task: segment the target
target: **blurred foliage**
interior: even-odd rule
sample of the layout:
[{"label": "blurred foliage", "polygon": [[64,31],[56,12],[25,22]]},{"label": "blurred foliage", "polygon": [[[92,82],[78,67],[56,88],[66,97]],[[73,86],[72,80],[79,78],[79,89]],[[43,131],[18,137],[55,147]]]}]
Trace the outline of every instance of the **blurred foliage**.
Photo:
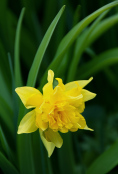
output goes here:
[{"label": "blurred foliage", "polygon": [[[118,7],[118,1],[100,0],[77,0],[70,1],[64,0],[44,0],[23,0],[19,1],[9,0],[1,0],[0,3],[0,173],[11,174],[23,173],[34,174],[54,174],[52,173],[61,174],[86,174],[101,174],[110,173],[114,174],[118,173],[118,106],[118,84],[117,80],[118,72]],[[94,100],[87,103],[85,111],[83,114],[86,119],[89,126],[94,129],[94,132],[79,130],[74,133],[63,134],[64,143],[61,149],[56,149],[50,160],[47,156],[47,153],[40,140],[38,132],[27,135],[17,135],[17,126],[19,122],[24,115],[25,111],[24,107],[19,100],[14,91],[15,87],[24,85],[35,86],[41,90],[46,81],[47,72],[48,68],[54,70],[56,76],[63,78],[64,83],[75,80],[86,79],[93,75],[94,79],[87,89],[98,94]],[[65,10],[60,7],[66,5]],[[58,13],[59,9],[63,10]]]}]

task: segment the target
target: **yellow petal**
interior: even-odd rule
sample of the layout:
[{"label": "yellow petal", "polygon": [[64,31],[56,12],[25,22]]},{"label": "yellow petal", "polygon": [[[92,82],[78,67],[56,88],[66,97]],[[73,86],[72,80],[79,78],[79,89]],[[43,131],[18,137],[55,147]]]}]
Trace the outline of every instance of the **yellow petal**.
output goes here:
[{"label": "yellow petal", "polygon": [[53,103],[61,102],[65,100],[66,100],[66,95],[65,97],[64,92],[60,86],[56,86],[54,89],[54,91],[52,97],[50,98],[50,102]]},{"label": "yellow petal", "polygon": [[48,82],[50,83],[45,84],[43,88],[43,95],[44,99],[50,101],[51,96],[53,93],[53,88],[52,83]]},{"label": "yellow petal", "polygon": [[35,131],[39,128],[35,125],[36,119],[35,110],[31,110],[33,111],[27,113],[23,118],[20,123],[19,127],[18,128],[18,132],[16,133],[20,134],[25,133],[30,133]]},{"label": "yellow petal", "polygon": [[84,88],[85,86],[93,80],[93,77],[89,78],[89,80],[83,80],[77,81],[80,87]]},{"label": "yellow petal", "polygon": [[60,86],[64,91],[65,89],[65,84],[64,86],[63,82],[61,78],[55,78],[58,82],[58,86]]},{"label": "yellow petal", "polygon": [[21,100],[27,109],[32,108],[37,106],[41,106],[40,105],[42,102],[42,95],[39,90],[36,89],[32,87],[27,87],[27,86],[25,87],[19,87],[15,89],[16,92],[19,96]]},{"label": "yellow petal", "polygon": [[69,132],[68,131],[68,129],[64,127],[65,128],[60,129],[60,132],[65,133]]},{"label": "yellow petal", "polygon": [[53,83],[54,73],[52,70],[48,70],[48,79],[47,77],[48,82],[49,82]]},{"label": "yellow petal", "polygon": [[77,124],[79,129],[84,129],[86,125],[86,122],[84,118],[81,114],[78,113],[79,117],[79,120]]},{"label": "yellow petal", "polygon": [[48,101],[48,99],[49,101],[53,92],[53,84],[54,72],[51,70],[49,70],[48,73],[48,78],[47,76],[48,83],[44,85],[43,90],[43,95],[44,99]]},{"label": "yellow petal", "polygon": [[92,81],[93,77],[92,77],[88,80],[81,80],[67,83],[66,85],[65,83],[65,87],[67,91],[73,89],[73,88],[77,88],[77,82],[81,88],[83,88],[89,83]]},{"label": "yellow petal", "polygon": [[94,130],[90,128],[86,125],[84,129],[87,130],[94,131]]},{"label": "yellow petal", "polygon": [[48,141],[54,143],[55,146],[59,148],[62,146],[63,142],[63,140],[58,132],[54,132],[52,129],[46,129],[48,130],[44,131],[44,135],[47,140]]},{"label": "yellow petal", "polygon": [[75,97],[71,96],[68,96],[67,102],[68,101],[70,105],[72,105],[76,107],[79,107],[81,104],[81,100],[79,99],[83,99],[83,95],[81,94]]},{"label": "yellow petal", "polygon": [[81,94],[82,92],[84,102],[85,102],[92,99],[96,96],[96,94],[84,89],[82,89]]},{"label": "yellow petal", "polygon": [[40,113],[36,112],[36,123],[37,127],[38,127],[42,130],[44,131],[45,130],[48,128],[48,122],[44,122],[42,119],[43,115],[45,116],[45,113]]},{"label": "yellow petal", "polygon": [[79,129],[77,128],[73,128],[69,130],[72,132],[75,132]]},{"label": "yellow petal", "polygon": [[72,83],[74,84],[74,88],[67,90],[67,87],[65,92],[67,96],[71,96],[75,97],[81,94],[81,90],[83,89],[79,86],[78,87],[78,83],[76,82]]},{"label": "yellow petal", "polygon": [[77,83],[76,85],[75,81],[71,82],[70,82],[66,84],[65,85],[65,90],[68,91],[74,88],[77,88]]},{"label": "yellow petal", "polygon": [[83,102],[82,102],[77,109],[78,109],[79,113],[82,113],[84,111],[85,107],[85,103]]},{"label": "yellow petal", "polygon": [[43,131],[39,129],[40,136],[43,143],[48,153],[48,157],[50,157],[52,154],[54,150],[55,146],[53,143],[46,140],[43,134]]}]

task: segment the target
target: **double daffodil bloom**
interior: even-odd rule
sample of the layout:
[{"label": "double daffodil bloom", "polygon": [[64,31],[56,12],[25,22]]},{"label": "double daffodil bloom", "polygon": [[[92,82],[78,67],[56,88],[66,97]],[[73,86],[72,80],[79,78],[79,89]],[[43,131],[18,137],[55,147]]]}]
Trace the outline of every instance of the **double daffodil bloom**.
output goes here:
[{"label": "double daffodil bloom", "polygon": [[56,78],[57,82],[58,80],[58,84],[54,89],[53,86],[54,72],[51,70],[48,71],[48,79],[47,77],[48,82],[43,88],[43,94],[38,90],[32,87],[24,86],[26,87],[19,87],[15,89],[16,92],[19,96],[23,103],[27,109],[34,108],[34,109],[26,114],[21,121],[19,126],[18,129],[18,134],[26,133],[30,133],[35,131],[39,128],[40,135],[43,142],[48,152],[48,156],[50,157],[55,147],[55,146],[59,148],[62,146],[63,142],[62,138],[58,132],[66,133],[69,131],[75,132],[79,129],[93,130],[87,127],[84,117],[80,114],[84,111],[85,107],[85,102],[89,100],[95,98],[96,94],[83,89],[92,79],[71,82],[64,85],[61,78]]}]

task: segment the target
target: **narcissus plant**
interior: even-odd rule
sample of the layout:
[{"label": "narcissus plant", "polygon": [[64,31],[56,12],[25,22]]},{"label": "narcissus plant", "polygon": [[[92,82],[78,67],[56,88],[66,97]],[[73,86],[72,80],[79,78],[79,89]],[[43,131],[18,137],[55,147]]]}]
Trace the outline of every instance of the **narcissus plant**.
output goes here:
[{"label": "narcissus plant", "polygon": [[80,114],[84,111],[85,107],[85,102],[89,100],[95,98],[96,94],[83,89],[93,78],[91,78],[88,80],[75,81],[68,83],[64,85],[62,79],[58,78],[55,79],[59,82],[57,86],[53,88],[54,71],[50,70],[48,72],[48,79],[47,77],[48,82],[43,88],[43,94],[38,90],[32,87],[25,86],[16,88],[15,90],[18,95],[27,109],[33,108],[33,110],[27,113],[22,119],[18,128],[18,134],[26,133],[30,133],[35,131],[39,128],[40,135],[43,142],[48,152],[48,156],[50,157],[54,150],[55,146],[59,148],[63,145],[63,140],[60,135],[59,132],[66,133],[69,131],[75,132],[79,129],[93,130],[87,127],[84,117]]}]

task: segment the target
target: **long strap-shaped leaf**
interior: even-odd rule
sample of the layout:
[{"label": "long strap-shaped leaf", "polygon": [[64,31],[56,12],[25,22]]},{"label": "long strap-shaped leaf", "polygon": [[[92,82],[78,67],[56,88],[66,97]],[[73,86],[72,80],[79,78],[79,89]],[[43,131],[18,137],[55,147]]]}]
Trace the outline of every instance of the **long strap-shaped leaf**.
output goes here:
[{"label": "long strap-shaped leaf", "polygon": [[68,83],[68,81],[72,81],[74,79],[78,65],[79,62],[82,54],[85,49],[86,45],[86,43],[91,33],[92,33],[99,23],[105,16],[110,11],[108,10],[106,11],[100,15],[88,29],[85,30],[87,31],[85,31],[78,37],[74,52],[73,58],[71,62],[68,74],[67,81]]},{"label": "long strap-shaped leaf", "polygon": [[0,122],[5,122],[5,128],[9,130],[9,133],[11,133],[10,136],[12,133],[12,136],[14,132],[13,121],[13,117],[12,116],[13,114],[11,109],[2,96],[0,96]]},{"label": "long strap-shaped leaf", "polygon": [[15,161],[14,156],[8,144],[7,140],[1,127],[0,125],[0,140],[2,147],[7,155],[9,160],[12,162],[16,162],[16,159]]},{"label": "long strap-shaped leaf", "polygon": [[65,6],[63,6],[52,22],[47,31],[38,49],[36,54],[31,68],[28,76],[27,86],[35,86],[37,76],[42,60],[43,57],[45,52],[50,40],[56,26],[64,10]]},{"label": "long strap-shaped leaf", "polygon": [[[77,44],[75,50],[74,56],[72,61],[72,65],[71,63],[70,68],[68,76],[68,81],[69,81],[73,80],[78,66],[78,64],[80,60],[81,56],[84,51],[86,47],[93,43],[96,39],[111,27],[117,23],[118,21],[118,15],[114,15],[114,16],[108,18],[99,23],[98,23],[101,16],[99,16],[99,18],[94,22],[92,26],[85,31],[78,39]],[[102,15],[104,15],[103,13]],[[107,14],[107,11],[106,12]]]},{"label": "long strap-shaped leaf", "polygon": [[118,165],[118,141],[116,141],[111,147],[96,159],[92,164],[87,171],[87,173],[85,174],[103,174],[107,173],[117,165]]},{"label": "long strap-shaped leaf", "polygon": [[99,24],[93,31],[89,37],[86,43],[86,46],[89,46],[91,44],[104,33],[110,28],[114,25],[118,23],[118,14],[114,15],[106,19],[99,23]]},{"label": "long strap-shaped leaf", "polygon": [[118,1],[116,1],[111,3],[110,3],[104,6],[96,11],[90,15],[88,16],[76,25],[63,39],[60,44],[57,51],[55,58],[48,68],[44,75],[42,80],[41,83],[41,87],[45,84],[46,80],[47,74],[48,69],[53,69],[55,72],[57,68],[63,57],[63,56],[68,48],[69,48],[81,32],[84,28],[88,25],[96,18],[102,13],[106,10],[107,10],[117,5],[118,5]]},{"label": "long strap-shaped leaf", "polygon": [[92,60],[87,63],[80,68],[78,72],[79,76],[80,80],[81,79],[87,78],[101,70],[108,66],[109,66],[113,64],[118,63],[118,48],[116,48],[106,51],[95,57],[96,58]]},{"label": "long strap-shaped leaf", "polygon": [[16,32],[15,42],[14,51],[14,59],[15,73],[15,83],[17,87],[20,86],[22,86],[22,79],[21,75],[20,62],[19,58],[20,52],[19,51],[20,45],[19,47],[20,43],[20,36],[21,26],[25,10],[25,8],[22,9],[22,10],[19,18],[17,27]]},{"label": "long strap-shaped leaf", "polygon": [[10,161],[8,161],[8,159],[4,156],[2,152],[0,152],[0,167],[3,171],[5,174],[18,174],[19,173]]}]

